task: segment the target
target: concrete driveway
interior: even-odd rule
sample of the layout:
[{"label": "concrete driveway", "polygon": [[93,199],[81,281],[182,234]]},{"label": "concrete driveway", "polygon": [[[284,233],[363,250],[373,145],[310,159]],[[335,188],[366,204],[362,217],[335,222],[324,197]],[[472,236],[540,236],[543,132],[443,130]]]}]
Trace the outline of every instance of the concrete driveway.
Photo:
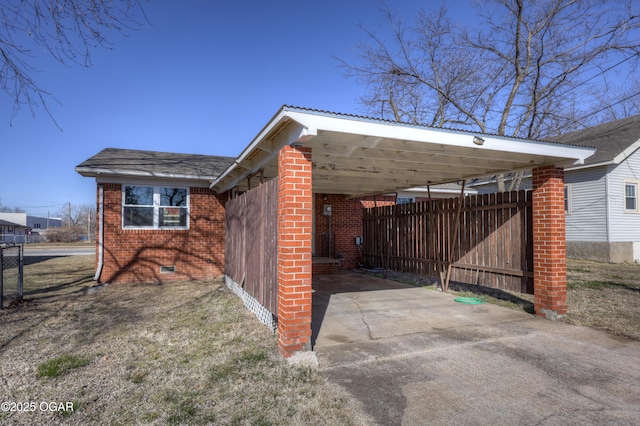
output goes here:
[{"label": "concrete driveway", "polygon": [[467,305],[454,302],[454,296],[355,273],[343,273],[314,277],[313,323],[314,343],[321,373],[329,379],[345,388],[361,403],[378,425],[569,425],[640,424],[640,343],[623,339],[590,329],[542,319],[522,312],[487,304]]}]

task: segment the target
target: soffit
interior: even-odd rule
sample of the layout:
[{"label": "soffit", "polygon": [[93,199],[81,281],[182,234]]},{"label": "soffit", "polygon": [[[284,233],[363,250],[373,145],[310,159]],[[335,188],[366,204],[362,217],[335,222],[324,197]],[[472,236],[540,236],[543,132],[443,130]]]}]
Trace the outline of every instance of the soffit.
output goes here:
[{"label": "soffit", "polygon": [[[593,154],[594,149],[559,144],[439,129],[290,107],[283,107],[263,130],[235,161],[211,186],[220,193],[235,187],[242,191],[247,190],[250,176],[252,188],[258,184],[260,177],[266,180],[277,176],[277,152],[285,144],[312,148],[313,178],[313,192],[318,193],[342,194],[353,197],[394,192],[412,187],[453,182],[493,174],[553,164],[564,166],[582,163],[586,157]],[[480,136],[484,141],[482,147],[473,143],[474,136]]]}]

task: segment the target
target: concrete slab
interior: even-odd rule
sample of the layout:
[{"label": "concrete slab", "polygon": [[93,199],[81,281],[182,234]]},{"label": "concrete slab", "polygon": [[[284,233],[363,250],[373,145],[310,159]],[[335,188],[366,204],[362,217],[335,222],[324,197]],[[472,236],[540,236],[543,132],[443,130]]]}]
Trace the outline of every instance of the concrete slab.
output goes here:
[{"label": "concrete slab", "polygon": [[314,277],[314,347],[322,374],[341,385],[359,399],[379,424],[454,424],[458,425],[533,424],[551,425],[562,424],[640,424],[640,343],[623,339],[590,329],[542,319],[525,313],[492,305],[465,305],[454,302],[452,295],[409,286],[356,273],[343,273]]}]

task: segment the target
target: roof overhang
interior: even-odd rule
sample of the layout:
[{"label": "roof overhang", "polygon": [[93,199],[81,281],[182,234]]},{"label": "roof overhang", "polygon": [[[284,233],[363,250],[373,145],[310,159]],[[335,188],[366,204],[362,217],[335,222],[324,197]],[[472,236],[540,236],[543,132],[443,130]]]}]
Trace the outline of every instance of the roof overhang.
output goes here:
[{"label": "roof overhang", "polygon": [[74,171],[85,177],[90,177],[97,178],[109,176],[115,176],[137,178],[155,178],[170,179],[193,180],[205,180],[209,182],[215,180],[216,176],[212,175],[194,175],[184,174],[162,173],[155,173],[125,169],[109,168],[80,167],[76,167]]},{"label": "roof overhang", "polygon": [[[549,165],[564,167],[583,164],[584,160],[596,151],[592,148],[428,127],[285,106],[278,112],[230,166],[210,186],[218,193],[237,187],[240,191],[246,190],[248,177],[260,172],[265,179],[277,177],[277,153],[284,145],[298,145],[312,148],[313,176],[313,191],[317,193],[329,193],[344,194],[353,197],[394,192],[413,187],[453,182],[493,174]],[[476,137],[482,138],[482,146],[473,142]]]},{"label": "roof overhang", "polygon": [[589,168],[600,167],[611,165],[617,165],[621,163],[629,157],[636,151],[640,148],[640,138],[633,143],[624,150],[617,155],[611,160],[588,164],[571,166],[567,167],[567,170],[577,170]]}]

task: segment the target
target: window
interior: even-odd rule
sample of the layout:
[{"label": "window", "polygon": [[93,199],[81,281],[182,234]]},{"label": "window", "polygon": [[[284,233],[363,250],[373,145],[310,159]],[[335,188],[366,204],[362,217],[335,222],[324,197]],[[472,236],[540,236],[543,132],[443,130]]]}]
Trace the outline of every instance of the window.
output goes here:
[{"label": "window", "polygon": [[625,182],[625,211],[631,211],[635,212],[638,211],[637,204],[637,195],[638,183],[631,183]]},{"label": "window", "polygon": [[571,193],[570,186],[565,184],[564,189],[564,205],[565,213],[571,213]]},{"label": "window", "polygon": [[123,228],[150,228],[154,229],[173,228],[188,229],[189,192],[187,188],[171,187],[160,187],[125,185],[123,193]]},{"label": "window", "polygon": [[409,204],[415,202],[415,198],[413,197],[397,197],[396,200],[396,205]]}]

